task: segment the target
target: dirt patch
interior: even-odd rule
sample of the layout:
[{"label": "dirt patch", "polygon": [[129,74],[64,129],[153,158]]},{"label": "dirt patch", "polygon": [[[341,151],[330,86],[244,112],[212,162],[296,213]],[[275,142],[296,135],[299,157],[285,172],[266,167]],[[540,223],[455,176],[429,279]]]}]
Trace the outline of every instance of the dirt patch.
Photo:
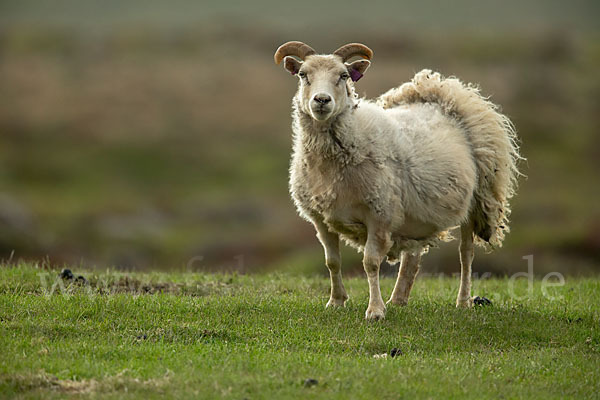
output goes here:
[{"label": "dirt patch", "polygon": [[161,377],[147,380],[126,376],[128,370],[125,370],[116,375],[107,377],[101,380],[93,379],[84,379],[78,380],[64,379],[60,379],[55,376],[42,372],[30,375],[10,375],[0,376],[0,382],[7,384],[12,387],[18,392],[27,392],[39,390],[50,390],[70,394],[108,393],[122,391],[127,391],[136,388],[144,388],[159,392],[170,383],[170,374],[166,374]]},{"label": "dirt patch", "polygon": [[60,273],[44,273],[40,278],[40,285],[35,285],[26,293],[47,295],[93,294],[105,295],[120,294],[143,295],[168,294],[190,296],[205,296],[211,294],[228,294],[233,292],[236,286],[232,279],[221,281],[216,280],[208,282],[204,281],[164,282],[157,281],[155,277],[142,280],[134,276],[121,274],[95,275],[91,274],[75,275],[70,272],[66,275],[64,270]]},{"label": "dirt patch", "polygon": [[139,294],[170,294],[194,296],[205,296],[214,293],[221,293],[224,291],[229,291],[232,287],[231,283],[219,282],[188,282],[184,283],[143,281],[129,276],[124,276],[117,279],[98,279],[90,278],[89,286],[100,294],[116,294],[120,293]]},{"label": "dirt patch", "polygon": [[95,392],[99,386],[98,381],[94,380],[95,379],[78,381],[72,380],[61,380],[57,379],[50,382],[53,389],[59,390],[63,392],[70,393],[86,393]]},{"label": "dirt patch", "polygon": [[142,294],[158,294],[163,293],[180,294],[187,292],[191,295],[197,295],[201,296],[210,293],[201,286],[189,284],[166,282],[145,282],[131,277],[125,276],[115,280],[97,280],[89,284],[101,294],[115,294],[119,293]]}]

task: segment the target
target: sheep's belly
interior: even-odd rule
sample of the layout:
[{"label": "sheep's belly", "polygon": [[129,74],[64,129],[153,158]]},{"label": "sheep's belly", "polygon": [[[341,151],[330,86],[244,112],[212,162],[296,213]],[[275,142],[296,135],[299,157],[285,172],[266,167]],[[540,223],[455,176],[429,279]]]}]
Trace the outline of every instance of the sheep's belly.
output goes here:
[{"label": "sheep's belly", "polygon": [[338,220],[330,220],[326,221],[328,226],[330,230],[337,233],[349,244],[358,249],[362,249],[366,243],[367,237],[367,230],[366,226],[362,223],[358,222],[350,222]]},{"label": "sheep's belly", "polygon": [[[410,251],[420,251],[432,246],[436,245],[439,240],[446,237],[446,233],[431,224],[422,222],[408,216],[406,216],[402,219],[403,223],[395,227],[391,233],[391,237],[393,244],[388,254],[389,258],[394,260],[399,258],[400,252],[405,250]],[[345,242],[361,251],[363,250],[367,240],[368,232],[365,224],[356,218],[352,218],[342,213],[329,218],[325,218],[325,221],[331,231],[338,233]]]},{"label": "sheep's belly", "polygon": [[430,237],[438,233],[441,230],[433,224],[421,221],[414,218],[409,215],[407,215],[402,218],[402,223],[397,226],[393,224],[392,233],[392,239],[397,238],[398,241],[402,238],[413,240],[422,240]]}]

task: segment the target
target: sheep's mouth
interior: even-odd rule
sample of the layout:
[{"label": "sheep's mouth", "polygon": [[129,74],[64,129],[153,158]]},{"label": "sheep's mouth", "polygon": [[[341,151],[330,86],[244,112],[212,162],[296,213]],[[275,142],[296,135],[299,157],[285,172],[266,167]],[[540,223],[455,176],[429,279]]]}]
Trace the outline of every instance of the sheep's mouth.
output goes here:
[{"label": "sheep's mouth", "polygon": [[326,106],[321,105],[319,106],[315,106],[311,107],[312,115],[314,119],[321,121],[326,120],[330,117],[332,113],[332,109],[331,108]]}]

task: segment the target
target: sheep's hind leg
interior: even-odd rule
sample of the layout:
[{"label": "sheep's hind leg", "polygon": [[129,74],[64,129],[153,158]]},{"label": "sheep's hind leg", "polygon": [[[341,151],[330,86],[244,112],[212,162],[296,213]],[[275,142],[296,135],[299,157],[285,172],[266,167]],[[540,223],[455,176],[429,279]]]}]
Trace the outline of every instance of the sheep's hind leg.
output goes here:
[{"label": "sheep's hind leg", "polygon": [[461,268],[461,281],[456,303],[456,306],[460,308],[469,308],[475,305],[485,305],[492,304],[490,300],[484,297],[475,296],[471,298],[471,276],[472,272],[471,267],[474,256],[474,242],[473,229],[471,224],[466,224],[461,227],[461,240],[459,248]]},{"label": "sheep's hind leg", "polygon": [[331,295],[326,307],[333,307],[344,306],[348,298],[348,296],[342,281],[341,268],[341,255],[339,245],[339,235],[335,233],[330,232],[325,224],[318,221],[314,224],[317,230],[317,235],[325,251],[326,265],[330,273],[331,287]]},{"label": "sheep's hind leg", "polygon": [[416,253],[416,254],[404,251],[402,255],[397,280],[393,291],[390,298],[386,304],[390,304],[390,303],[403,306],[407,304],[413,284],[419,269],[421,256],[420,252]]},{"label": "sheep's hind leg", "polygon": [[368,236],[364,251],[363,265],[368,278],[369,288],[369,304],[365,315],[366,319],[383,319],[385,316],[385,306],[381,294],[379,280],[379,273],[380,265],[392,244],[389,233],[379,232],[368,232]]}]

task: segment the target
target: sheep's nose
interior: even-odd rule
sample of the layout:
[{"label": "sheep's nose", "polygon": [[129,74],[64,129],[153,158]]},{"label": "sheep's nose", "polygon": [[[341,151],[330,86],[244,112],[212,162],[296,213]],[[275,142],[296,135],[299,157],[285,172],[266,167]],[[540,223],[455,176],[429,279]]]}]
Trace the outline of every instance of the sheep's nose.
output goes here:
[{"label": "sheep's nose", "polygon": [[319,93],[314,96],[314,101],[315,101],[323,105],[327,104],[328,103],[332,101],[331,96],[330,96],[327,94],[323,93]]}]

